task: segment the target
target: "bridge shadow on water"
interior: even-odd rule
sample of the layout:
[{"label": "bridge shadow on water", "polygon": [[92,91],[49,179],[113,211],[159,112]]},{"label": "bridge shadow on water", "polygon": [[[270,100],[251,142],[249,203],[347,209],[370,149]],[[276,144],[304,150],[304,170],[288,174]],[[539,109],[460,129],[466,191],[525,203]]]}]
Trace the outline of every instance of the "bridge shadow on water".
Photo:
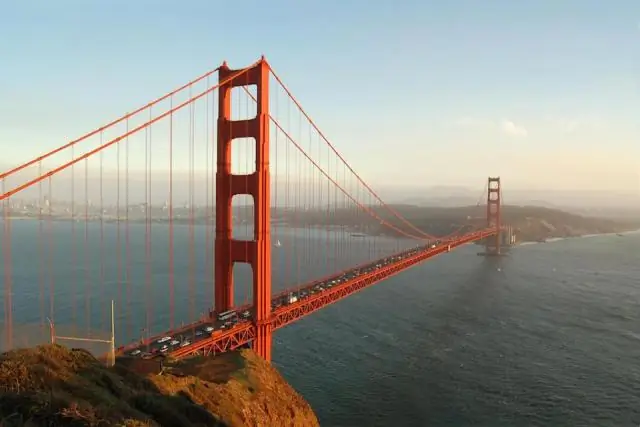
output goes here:
[{"label": "bridge shadow on water", "polygon": [[[504,328],[505,307],[504,300],[509,291],[508,272],[509,258],[478,258],[467,247],[459,252],[440,257],[397,276],[368,291],[362,297],[362,306],[351,309],[353,331],[335,331],[352,345],[337,344],[343,352],[342,373],[345,377],[345,382],[354,381],[354,385],[345,384],[339,395],[349,395],[352,414],[334,414],[340,420],[349,420],[354,424],[326,424],[331,425],[389,425],[381,422],[396,419],[401,426],[410,421],[412,425],[432,425],[435,418],[442,425],[464,425],[475,422],[460,411],[467,394],[474,393],[460,389],[465,382],[464,376],[469,374],[468,360],[474,360],[476,354],[485,357],[488,350],[485,345],[490,332]],[[366,401],[374,399],[378,404],[373,412]],[[385,400],[375,396],[389,395],[389,390],[393,390],[393,396]],[[355,387],[361,391],[356,399],[350,390]],[[348,366],[352,372],[343,371]],[[365,331],[366,335],[356,336]]]},{"label": "bridge shadow on water", "polygon": [[[471,352],[485,352],[481,343],[485,331],[505,327],[500,318],[504,310],[503,301],[504,292],[508,292],[508,277],[502,270],[508,262],[503,259],[485,257],[471,267],[465,267],[459,274],[454,273],[446,279],[446,289],[435,293],[427,291],[421,296],[425,302],[423,311],[406,311],[406,325],[393,327],[398,335],[397,339],[401,344],[396,347],[398,351],[388,363],[396,368],[386,370],[390,372],[398,368],[397,375],[373,375],[368,384],[371,394],[382,393],[389,389],[398,389],[398,383],[405,383],[401,388],[403,396],[395,396],[387,410],[401,414],[404,420],[413,419],[416,425],[433,425],[430,414],[438,413],[437,421],[443,425],[465,425],[474,421],[466,418],[462,411],[449,411],[450,418],[442,417],[443,406],[460,407],[456,402],[463,393],[459,388],[457,378],[465,373],[465,364],[457,362],[459,353],[467,355]],[[416,275],[425,277],[431,269],[431,265],[418,271]],[[415,388],[420,382],[415,379],[420,378],[423,385],[419,388]],[[445,389],[441,384],[450,384]]]},{"label": "bridge shadow on water", "polygon": [[[456,390],[441,389],[440,384],[450,382],[460,368],[456,352],[468,353],[482,345],[483,330],[502,326],[498,317],[502,296],[508,289],[508,259],[476,257],[477,248],[465,247],[408,270],[326,309],[279,332],[275,337],[275,362],[286,376],[317,410],[322,425],[388,425],[389,419],[397,420],[397,425],[431,425],[430,413],[442,412],[442,408],[456,401]],[[461,416],[450,420],[454,425],[470,421]],[[332,403],[334,392],[342,401]],[[377,402],[373,410],[370,401]]]}]

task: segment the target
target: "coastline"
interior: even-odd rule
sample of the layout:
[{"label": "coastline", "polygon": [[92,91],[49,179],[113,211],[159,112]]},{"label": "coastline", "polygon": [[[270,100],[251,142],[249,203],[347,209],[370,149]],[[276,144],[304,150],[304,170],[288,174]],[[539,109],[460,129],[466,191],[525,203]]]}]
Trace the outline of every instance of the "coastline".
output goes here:
[{"label": "coastline", "polygon": [[614,232],[596,233],[573,236],[567,236],[549,237],[543,241],[527,240],[521,242],[517,242],[513,247],[522,246],[526,246],[536,244],[552,243],[566,240],[570,239],[583,238],[599,237],[608,236],[621,236],[640,234],[640,229],[635,229],[626,231]]}]

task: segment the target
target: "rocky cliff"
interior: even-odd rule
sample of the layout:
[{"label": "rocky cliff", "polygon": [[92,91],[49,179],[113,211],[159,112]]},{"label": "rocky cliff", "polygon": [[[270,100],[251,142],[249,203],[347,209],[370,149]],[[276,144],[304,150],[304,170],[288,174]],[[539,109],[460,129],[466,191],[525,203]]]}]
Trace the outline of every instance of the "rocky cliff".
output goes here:
[{"label": "rocky cliff", "polygon": [[16,350],[0,355],[0,426],[166,426],[174,427],[191,426],[319,426],[317,419],[308,403],[283,379],[275,369],[248,350],[233,352],[214,358],[197,358],[182,362],[130,359],[119,359],[114,368],[108,368],[84,350],[69,350],[63,347],[48,345],[30,349]]}]

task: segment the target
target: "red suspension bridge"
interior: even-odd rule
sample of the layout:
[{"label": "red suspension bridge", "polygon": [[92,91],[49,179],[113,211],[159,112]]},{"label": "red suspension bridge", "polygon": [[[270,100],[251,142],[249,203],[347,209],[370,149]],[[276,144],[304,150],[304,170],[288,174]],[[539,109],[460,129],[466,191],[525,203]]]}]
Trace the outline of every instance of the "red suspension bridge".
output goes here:
[{"label": "red suspension bridge", "polygon": [[115,301],[113,320],[120,352],[135,355],[167,353],[175,357],[219,353],[250,344],[261,357],[271,360],[273,332],[326,306],[433,257],[472,242],[483,243],[487,255],[500,255],[502,242],[500,179],[489,177],[486,195],[486,213],[441,221],[435,225],[440,232],[429,234],[413,210],[391,207],[352,169],[264,58],[247,68],[232,71],[226,63],[181,87],[77,139],[1,174],[4,341],[4,349],[21,345],[20,323],[35,323],[46,329],[68,324],[88,340],[111,327],[110,301]]}]

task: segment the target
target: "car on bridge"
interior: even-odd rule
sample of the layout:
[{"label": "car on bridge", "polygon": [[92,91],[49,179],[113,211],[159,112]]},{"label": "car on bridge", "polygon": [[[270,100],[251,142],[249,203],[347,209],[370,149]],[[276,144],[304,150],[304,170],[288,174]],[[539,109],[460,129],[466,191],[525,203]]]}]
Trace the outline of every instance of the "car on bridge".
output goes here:
[{"label": "car on bridge", "polygon": [[[253,309],[249,308],[241,312],[237,309],[232,309],[218,314],[211,312],[209,317],[212,321],[194,326],[181,332],[179,339],[171,336],[164,336],[156,341],[139,347],[130,352],[128,355],[142,357],[152,357],[171,352],[179,348],[184,348],[227,330],[234,328],[238,324],[243,324],[252,320]],[[274,311],[283,306],[300,303],[312,296],[329,291],[334,287],[351,281],[360,276],[368,274],[392,264],[411,257],[421,252],[433,250],[443,243],[439,240],[434,243],[429,242],[373,262],[359,266],[349,271],[342,272],[338,275],[321,281],[312,283],[297,290],[284,293],[273,298],[271,306]],[[446,250],[451,250],[449,245]],[[146,347],[147,351],[142,350]]]}]

